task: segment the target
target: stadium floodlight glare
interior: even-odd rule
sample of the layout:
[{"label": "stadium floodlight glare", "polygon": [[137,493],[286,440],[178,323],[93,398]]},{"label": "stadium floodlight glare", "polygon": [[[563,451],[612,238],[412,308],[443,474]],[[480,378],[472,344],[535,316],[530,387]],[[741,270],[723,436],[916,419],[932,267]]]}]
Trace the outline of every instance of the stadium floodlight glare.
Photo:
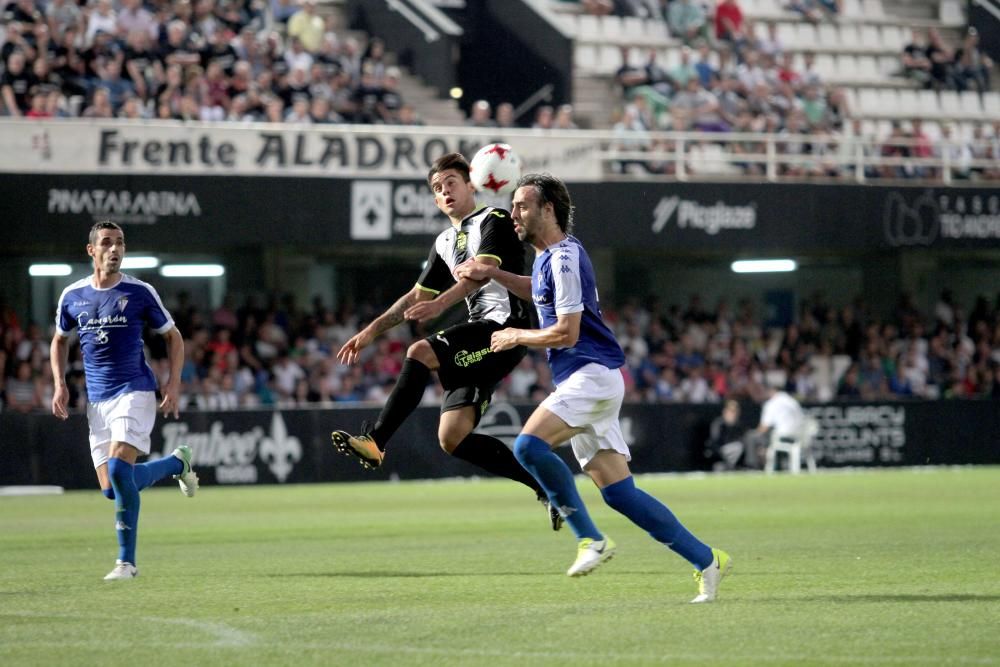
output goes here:
[{"label": "stadium floodlight glare", "polygon": [[160,267],[160,274],[165,277],[216,277],[224,275],[225,269],[221,264],[167,264]]},{"label": "stadium floodlight glare", "polygon": [[159,258],[152,256],[145,256],[138,255],[134,256],[127,256],[122,260],[121,268],[125,270],[144,269],[150,269],[157,268],[160,264]]},{"label": "stadium floodlight glare", "polygon": [[797,270],[797,263],[791,259],[759,259],[755,260],[738,260],[731,263],[731,270],[735,273],[758,273],[791,272]]},{"label": "stadium floodlight glare", "polygon": [[64,276],[69,275],[72,271],[70,264],[60,263],[54,263],[52,264],[33,264],[29,266],[29,275],[33,277],[56,276]]}]

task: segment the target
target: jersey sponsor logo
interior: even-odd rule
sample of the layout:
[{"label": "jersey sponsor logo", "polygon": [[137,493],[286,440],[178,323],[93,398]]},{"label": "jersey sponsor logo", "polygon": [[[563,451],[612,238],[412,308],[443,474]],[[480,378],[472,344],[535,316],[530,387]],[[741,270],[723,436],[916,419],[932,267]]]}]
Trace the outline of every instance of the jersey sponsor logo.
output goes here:
[{"label": "jersey sponsor logo", "polygon": [[465,368],[480,362],[491,352],[489,347],[473,351],[462,350],[455,354],[454,360],[455,364],[460,367]]},{"label": "jersey sponsor logo", "polygon": [[108,315],[97,318],[91,318],[86,310],[77,315],[77,321],[81,332],[85,332],[98,329],[105,327],[113,327],[115,328],[128,326],[128,318],[124,315]]}]

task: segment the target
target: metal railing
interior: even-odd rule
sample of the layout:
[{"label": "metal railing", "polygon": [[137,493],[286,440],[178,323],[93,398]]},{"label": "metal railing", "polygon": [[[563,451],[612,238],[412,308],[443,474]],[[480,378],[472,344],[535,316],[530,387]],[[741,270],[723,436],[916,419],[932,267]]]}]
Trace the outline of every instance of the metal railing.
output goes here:
[{"label": "metal railing", "polygon": [[883,140],[867,137],[846,137],[835,135],[749,133],[617,131],[604,144],[599,156],[608,177],[635,178],[671,177],[681,181],[700,180],[742,180],[747,178],[772,182],[809,179],[820,179],[861,183],[873,180],[910,180],[949,184],[956,180],[976,179],[1000,181],[1000,137],[986,137],[971,141],[952,139],[931,141],[896,137]]}]

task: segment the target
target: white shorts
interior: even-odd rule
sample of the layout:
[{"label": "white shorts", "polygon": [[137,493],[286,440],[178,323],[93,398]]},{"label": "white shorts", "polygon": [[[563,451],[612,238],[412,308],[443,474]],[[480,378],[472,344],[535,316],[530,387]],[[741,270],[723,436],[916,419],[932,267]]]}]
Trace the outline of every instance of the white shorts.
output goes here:
[{"label": "white shorts", "polygon": [[155,392],[141,391],[122,394],[109,400],[95,403],[88,403],[87,411],[91,452],[95,468],[108,463],[111,442],[124,442],[134,447],[145,455],[150,452],[150,435],[155,423],[157,406]]},{"label": "white shorts", "polygon": [[573,436],[570,441],[575,456],[583,469],[600,450],[612,450],[623,454],[627,460],[631,460],[630,452],[624,440],[619,421],[620,408],[624,397],[624,380],[619,369],[610,369],[592,362],[574,372],[564,381],[540,405],[559,417],[571,427],[586,429],[583,433]]}]

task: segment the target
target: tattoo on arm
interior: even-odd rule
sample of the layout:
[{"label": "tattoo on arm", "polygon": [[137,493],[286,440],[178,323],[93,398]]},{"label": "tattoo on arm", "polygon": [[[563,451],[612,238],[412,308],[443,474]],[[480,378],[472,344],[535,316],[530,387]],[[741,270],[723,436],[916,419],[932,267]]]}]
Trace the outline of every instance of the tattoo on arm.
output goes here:
[{"label": "tattoo on arm", "polygon": [[404,311],[416,302],[413,292],[409,292],[399,299],[372,323],[375,335],[376,336],[380,335],[404,321]]}]

